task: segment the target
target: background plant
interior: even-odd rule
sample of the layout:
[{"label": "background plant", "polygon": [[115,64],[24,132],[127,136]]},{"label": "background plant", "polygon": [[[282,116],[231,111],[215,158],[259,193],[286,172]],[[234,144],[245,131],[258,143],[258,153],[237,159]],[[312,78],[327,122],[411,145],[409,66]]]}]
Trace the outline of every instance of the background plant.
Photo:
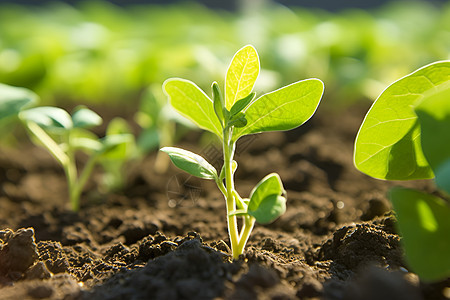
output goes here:
[{"label": "background plant", "polygon": [[[242,254],[255,222],[265,224],[273,221],[285,212],[286,206],[285,190],[278,174],[274,173],[268,175],[259,182],[251,192],[249,198],[242,198],[235,189],[234,180],[234,174],[237,168],[237,162],[233,160],[237,140],[242,136],[261,132],[292,129],[301,125],[313,115],[319,103],[323,93],[323,83],[317,79],[310,79],[296,82],[255,99],[255,95],[252,91],[260,70],[259,60],[256,50],[251,46],[245,46],[235,54],[227,71],[223,97],[217,82],[212,83],[212,99],[207,96],[199,87],[192,82],[184,79],[175,78],[166,80],[163,87],[170,99],[171,105],[180,113],[202,128],[215,134],[219,139],[223,147],[224,163],[220,173],[201,156],[183,149],[172,147],[165,147],[160,150],[166,152],[176,166],[192,175],[205,179],[214,180],[226,200],[226,205],[228,229],[233,258],[237,259]],[[242,217],[242,228],[238,229],[237,217]]]},{"label": "background plant", "polygon": [[375,101],[367,114],[359,130],[355,144],[354,161],[357,168],[368,175],[379,179],[396,180],[433,179],[441,195],[425,193],[414,189],[395,188],[390,191],[389,196],[397,215],[399,229],[401,234],[407,260],[411,268],[425,280],[437,280],[450,276],[450,261],[448,257],[450,250],[450,209],[449,205],[450,181],[450,61],[441,61],[423,67],[393,83]]},{"label": "background plant", "polygon": [[[29,107],[36,103],[38,98],[35,94],[26,89],[0,84],[0,121],[20,120],[28,131],[33,142],[45,148],[59,163],[63,168],[67,179],[70,202],[72,210],[77,211],[79,207],[79,200],[83,189],[96,163],[102,160],[114,158],[118,160],[125,160],[124,152],[119,148],[133,142],[132,135],[125,133],[119,133],[107,134],[104,138],[100,139],[88,129],[101,124],[103,119],[93,111],[83,106],[79,106],[70,114],[63,109],[51,106]],[[80,149],[90,156],[83,168],[79,172],[76,163],[76,153]]]}]

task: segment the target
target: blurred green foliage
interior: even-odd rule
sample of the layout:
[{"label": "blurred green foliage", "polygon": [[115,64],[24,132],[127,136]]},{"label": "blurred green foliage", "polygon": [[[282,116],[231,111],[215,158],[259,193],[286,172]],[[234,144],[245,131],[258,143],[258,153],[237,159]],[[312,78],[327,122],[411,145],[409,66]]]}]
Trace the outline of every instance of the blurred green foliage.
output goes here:
[{"label": "blurred green foliage", "polygon": [[426,2],[398,1],[375,11],[351,10],[334,13],[318,10],[292,9],[267,2],[263,5],[243,6],[238,12],[214,11],[194,3],[188,3],[169,6],[131,6],[123,8],[104,2],[86,1],[74,8],[58,2],[38,7],[25,7],[12,5],[0,7],[0,82],[32,89],[50,104],[68,101],[80,103],[136,104],[145,89],[152,84],[160,85],[164,80],[174,74],[194,80],[201,88],[208,89],[211,78],[220,78],[235,50],[246,44],[252,44],[258,48],[263,65],[255,90],[261,93],[304,78],[315,77],[325,80],[329,97],[346,101],[358,100],[362,97],[374,98],[385,85],[426,63],[450,57],[450,5],[439,8]]}]

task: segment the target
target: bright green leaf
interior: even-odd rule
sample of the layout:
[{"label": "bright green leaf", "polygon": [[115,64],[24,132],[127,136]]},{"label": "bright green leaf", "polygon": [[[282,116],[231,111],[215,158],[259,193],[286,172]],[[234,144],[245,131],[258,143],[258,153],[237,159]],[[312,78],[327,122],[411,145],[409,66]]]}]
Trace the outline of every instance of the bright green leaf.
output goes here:
[{"label": "bright green leaf", "polygon": [[98,114],[91,110],[83,106],[78,106],[80,107],[76,107],[74,112],[72,115],[73,126],[76,128],[88,128],[100,125],[101,124],[103,120],[102,119]]},{"label": "bright green leaf", "polygon": [[424,280],[438,280],[446,278],[450,276],[450,262],[449,258],[450,248],[450,207],[441,199],[434,196],[417,191],[403,188],[395,188],[390,191],[390,197],[397,215],[399,230],[401,234],[407,260],[411,268],[415,272]]},{"label": "bright green leaf", "polygon": [[68,130],[72,129],[73,125],[71,116],[63,109],[57,107],[45,106],[24,110],[18,115],[22,120],[31,121],[37,124],[43,128],[50,130],[62,130],[60,129]]},{"label": "bright green leaf", "polygon": [[294,83],[262,96],[251,103],[244,112],[247,120],[247,126],[241,128],[235,129],[233,134],[235,140],[244,135],[255,133],[268,131],[289,130],[301,125],[309,119],[315,112],[321,99],[324,89],[322,81],[315,79],[309,79]]},{"label": "bright green leaf", "polygon": [[239,100],[231,107],[230,112],[230,116],[232,117],[242,111],[254,98],[256,94],[257,93],[252,92],[247,96],[242,99]]},{"label": "bright green leaf", "polygon": [[399,180],[426,179],[433,177],[433,173],[422,151],[420,125],[413,110],[413,106],[426,95],[428,91],[433,90],[439,85],[450,80],[450,61],[446,61],[430,64],[391,84],[378,98],[373,104],[366,116],[359,130],[355,144],[354,157],[355,166],[361,171],[370,176],[381,179]]},{"label": "bright green leaf", "polygon": [[222,134],[221,124],[215,114],[212,100],[196,85],[190,81],[176,78],[172,78],[165,81],[163,85],[163,89],[170,99],[171,105],[181,114],[193,122],[201,128],[212,132],[221,138]]},{"label": "bright green leaf", "polygon": [[435,180],[439,187],[450,193],[450,177],[447,168],[444,164],[450,160],[450,81],[446,84],[440,85],[438,89],[434,89],[425,94],[423,100],[416,106],[415,111],[419,120],[421,128],[421,145],[425,156],[430,166],[435,174]]},{"label": "bright green leaf", "polygon": [[217,172],[215,168],[210,164],[201,156],[189,151],[182,149],[174,147],[164,147],[160,150],[168,154],[173,163],[179,168],[194,176],[199,177],[205,179],[210,179],[215,180],[217,177]]},{"label": "bright green leaf", "polygon": [[270,223],[284,213],[286,208],[286,201],[285,197],[281,196],[285,192],[279,175],[275,173],[271,173],[262,179],[251,192],[248,207],[248,214],[255,217],[256,221],[263,224]]},{"label": "bright green leaf", "polygon": [[16,115],[23,109],[34,104],[38,102],[38,96],[28,89],[10,86],[4,84],[0,84],[0,121],[8,117]]},{"label": "bright green leaf", "polygon": [[226,73],[225,84],[226,107],[229,111],[234,104],[234,103],[250,94],[258,76],[260,67],[258,55],[255,48],[249,45],[247,45],[239,50],[234,56]]}]

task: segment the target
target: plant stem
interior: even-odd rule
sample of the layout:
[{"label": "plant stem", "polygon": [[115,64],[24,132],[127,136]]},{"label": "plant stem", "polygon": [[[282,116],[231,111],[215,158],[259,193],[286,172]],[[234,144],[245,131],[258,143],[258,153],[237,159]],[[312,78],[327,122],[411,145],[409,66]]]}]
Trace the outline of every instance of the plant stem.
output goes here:
[{"label": "plant stem", "polygon": [[245,247],[253,228],[255,223],[255,218],[251,216],[245,216],[244,218],[244,222],[243,226],[241,230],[239,243],[238,244],[238,249],[237,247],[238,252],[243,253]]},{"label": "plant stem", "polygon": [[237,220],[235,215],[230,215],[230,213],[236,210],[236,205],[234,195],[234,184],[232,168],[232,163],[234,151],[234,143],[231,142],[231,137],[232,129],[228,128],[224,128],[224,133],[223,147],[224,155],[225,180],[226,188],[226,198],[227,220],[228,228],[233,259],[238,259],[239,255],[241,254],[238,250],[239,240],[239,236],[237,226]]}]

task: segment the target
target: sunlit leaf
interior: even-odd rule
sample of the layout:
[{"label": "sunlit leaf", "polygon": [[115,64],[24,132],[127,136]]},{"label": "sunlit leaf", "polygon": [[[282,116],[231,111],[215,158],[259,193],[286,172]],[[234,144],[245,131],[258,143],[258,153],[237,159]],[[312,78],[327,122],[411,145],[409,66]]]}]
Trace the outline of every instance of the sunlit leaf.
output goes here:
[{"label": "sunlit leaf", "polygon": [[361,171],[375,178],[397,180],[422,179],[432,178],[434,175],[422,151],[421,140],[421,131],[419,122],[413,108],[429,91],[433,90],[438,86],[450,80],[450,61],[446,61],[430,64],[391,84],[376,100],[367,114],[359,130],[355,144],[354,161],[357,168]]},{"label": "sunlit leaf", "polygon": [[236,140],[241,136],[249,134],[268,131],[289,130],[298,127],[308,120],[315,112],[321,99],[324,89],[322,81],[315,79],[309,79],[294,83],[262,96],[251,103],[244,112],[247,120],[247,126],[240,128],[234,130],[234,139]]},{"label": "sunlit leaf", "polygon": [[211,179],[213,180],[217,178],[217,172],[215,168],[210,164],[201,156],[189,151],[182,149],[174,147],[165,147],[160,150],[168,154],[173,163],[179,168],[184,171],[194,176],[199,177],[205,179]]},{"label": "sunlit leaf", "polygon": [[247,45],[239,50],[234,56],[226,73],[225,86],[225,101],[226,107],[229,111],[234,104],[234,103],[250,94],[258,76],[260,68],[258,54],[253,46]]},{"label": "sunlit leaf", "polygon": [[196,85],[190,81],[176,78],[172,78],[165,81],[163,86],[164,90],[169,97],[172,106],[181,114],[203,129],[210,131],[221,137],[222,135],[222,131],[220,123],[215,114],[212,100]]}]

